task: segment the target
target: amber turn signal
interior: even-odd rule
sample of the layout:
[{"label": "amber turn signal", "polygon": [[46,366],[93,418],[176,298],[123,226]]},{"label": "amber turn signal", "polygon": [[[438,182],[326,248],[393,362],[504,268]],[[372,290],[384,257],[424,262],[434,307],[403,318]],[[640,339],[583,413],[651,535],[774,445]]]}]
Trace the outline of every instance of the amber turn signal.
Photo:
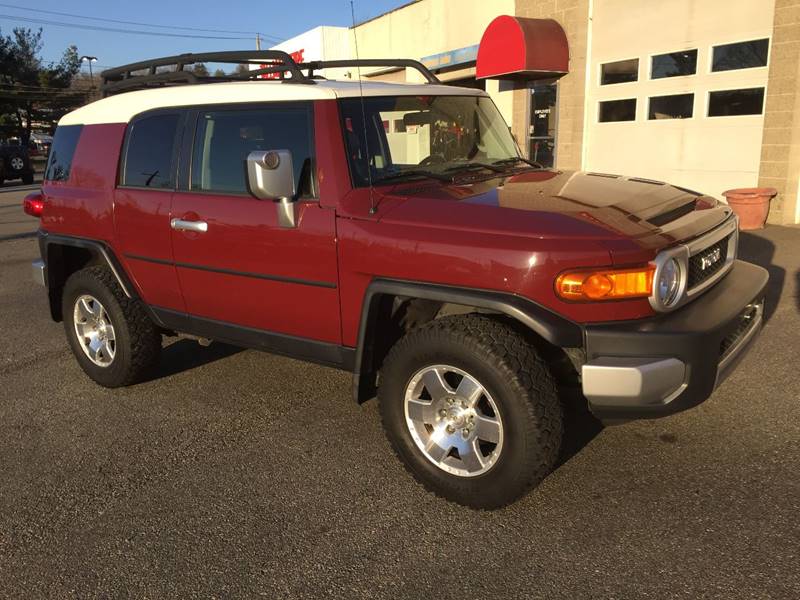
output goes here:
[{"label": "amber turn signal", "polygon": [[561,274],[556,281],[556,292],[562,298],[568,300],[607,300],[642,297],[648,297],[652,294],[655,265],[649,265],[641,268],[613,270],[583,271],[570,272]]}]

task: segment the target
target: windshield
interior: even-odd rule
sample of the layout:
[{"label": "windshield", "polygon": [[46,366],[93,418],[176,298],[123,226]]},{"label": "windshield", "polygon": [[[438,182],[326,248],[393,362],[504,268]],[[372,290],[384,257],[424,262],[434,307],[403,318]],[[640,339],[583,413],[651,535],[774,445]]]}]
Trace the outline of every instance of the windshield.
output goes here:
[{"label": "windshield", "polygon": [[347,98],[340,101],[351,173],[355,187],[364,187],[382,180],[424,176],[450,179],[458,170],[487,168],[488,173],[499,170],[494,164],[519,158],[518,150],[506,124],[490,98],[471,96],[398,96],[390,97]]}]

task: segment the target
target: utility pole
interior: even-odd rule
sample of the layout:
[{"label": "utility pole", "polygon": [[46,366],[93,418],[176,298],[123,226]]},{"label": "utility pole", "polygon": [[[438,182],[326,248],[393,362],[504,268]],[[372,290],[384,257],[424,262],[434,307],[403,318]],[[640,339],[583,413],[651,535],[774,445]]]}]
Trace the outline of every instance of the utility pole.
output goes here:
[{"label": "utility pole", "polygon": [[92,63],[97,62],[97,57],[93,56],[81,56],[79,60],[81,63],[88,62],[90,77],[91,87],[94,88],[93,72],[92,67]]},{"label": "utility pole", "polygon": [[260,35],[258,32],[256,35],[256,48],[257,50],[261,50],[261,42]]}]

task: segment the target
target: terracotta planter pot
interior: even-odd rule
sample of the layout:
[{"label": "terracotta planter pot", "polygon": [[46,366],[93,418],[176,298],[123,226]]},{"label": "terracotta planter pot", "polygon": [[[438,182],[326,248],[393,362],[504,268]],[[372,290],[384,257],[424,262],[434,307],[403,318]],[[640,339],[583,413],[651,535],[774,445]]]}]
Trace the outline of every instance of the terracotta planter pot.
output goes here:
[{"label": "terracotta planter pot", "polygon": [[769,202],[778,192],[773,188],[742,188],[725,191],[723,194],[733,211],[739,218],[739,230],[754,230],[763,228],[769,212]]}]

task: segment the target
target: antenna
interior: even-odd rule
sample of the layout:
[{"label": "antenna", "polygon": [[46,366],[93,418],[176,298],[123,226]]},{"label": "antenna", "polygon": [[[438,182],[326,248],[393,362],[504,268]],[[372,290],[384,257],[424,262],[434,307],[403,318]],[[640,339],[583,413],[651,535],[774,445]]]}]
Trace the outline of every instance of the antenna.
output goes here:
[{"label": "antenna", "polygon": [[[367,165],[367,173],[369,188],[370,205],[369,214],[375,214],[377,210],[374,200],[374,195],[372,175],[372,169],[370,163],[370,155],[365,105],[362,82],[361,77],[360,64],[357,64],[357,71],[362,118],[364,129],[364,137]],[[354,40],[354,48],[357,60],[360,60],[358,49],[354,8],[354,0],[350,0],[351,15]]]}]

